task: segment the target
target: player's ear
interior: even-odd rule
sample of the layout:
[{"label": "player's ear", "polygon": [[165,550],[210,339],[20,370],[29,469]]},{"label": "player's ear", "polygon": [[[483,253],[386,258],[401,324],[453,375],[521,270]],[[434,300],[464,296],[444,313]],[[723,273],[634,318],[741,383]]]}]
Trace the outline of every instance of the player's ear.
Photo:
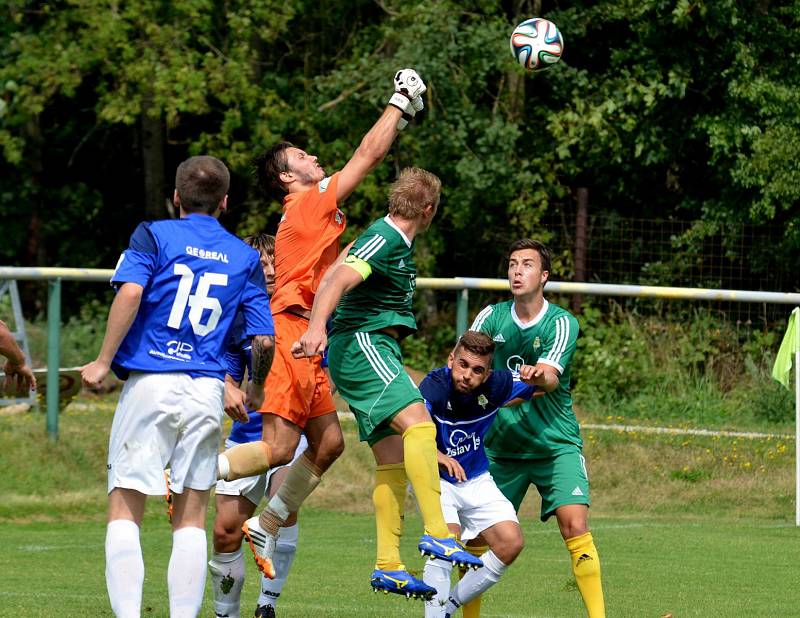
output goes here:
[{"label": "player's ear", "polygon": [[226,194],[220,203],[219,208],[220,212],[225,212],[227,209],[228,199],[228,195]]},{"label": "player's ear", "polygon": [[448,359],[447,364],[448,368],[452,369],[454,360],[454,355],[452,351],[448,354]]},{"label": "player's ear", "polygon": [[173,203],[176,207],[180,208],[181,203],[180,196],[178,192],[177,187],[174,191],[173,198]]}]

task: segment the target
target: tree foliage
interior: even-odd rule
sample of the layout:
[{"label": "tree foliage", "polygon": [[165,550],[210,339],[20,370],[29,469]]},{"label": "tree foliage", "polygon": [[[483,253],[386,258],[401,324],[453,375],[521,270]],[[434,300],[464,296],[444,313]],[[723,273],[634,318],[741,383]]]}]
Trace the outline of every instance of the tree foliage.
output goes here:
[{"label": "tree foliage", "polygon": [[[326,0],[141,0],[63,0],[56,2],[8,0],[0,27],[0,215],[7,239],[0,251],[0,261],[20,264],[110,266],[136,222],[153,211],[170,216],[165,204],[176,164],[189,154],[208,153],[221,157],[233,170],[232,202],[238,207],[225,223],[237,232],[275,228],[279,207],[259,194],[249,170],[252,156],[281,137],[299,142],[333,170],[344,164],[387,101],[394,71],[406,65],[417,67],[429,86],[424,117],[400,137],[386,161],[346,203],[352,233],[383,209],[386,186],[401,167],[415,163],[439,174],[445,186],[440,222],[422,246],[424,274],[495,276],[508,240],[526,233],[549,239],[541,216],[555,212],[572,213],[575,188],[588,187],[591,211],[657,218],[703,219],[706,227],[730,220],[785,225],[787,268],[800,267],[800,68],[800,6],[789,0],[472,1]],[[560,65],[539,74],[524,74],[508,53],[508,35],[516,23],[537,13],[558,23],[565,37],[565,53]],[[156,179],[162,204],[155,204],[145,191],[145,178]]]}]

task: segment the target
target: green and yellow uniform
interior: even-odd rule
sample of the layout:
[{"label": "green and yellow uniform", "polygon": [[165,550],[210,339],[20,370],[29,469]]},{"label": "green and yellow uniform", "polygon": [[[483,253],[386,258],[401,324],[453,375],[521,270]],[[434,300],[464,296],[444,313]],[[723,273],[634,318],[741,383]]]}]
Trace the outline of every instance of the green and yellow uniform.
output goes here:
[{"label": "green and yellow uniform", "polygon": [[372,445],[381,439],[394,433],[389,426],[392,418],[410,404],[424,399],[405,371],[398,340],[416,331],[416,322],[412,309],[413,294],[416,286],[416,268],[413,257],[414,245],[388,216],[374,222],[355,242],[344,263],[357,270],[365,281],[343,296],[337,307],[328,348],[329,368],[338,390],[355,415],[358,423],[360,439]]},{"label": "green and yellow uniform", "polygon": [[492,337],[496,346],[493,363],[494,370],[506,369],[516,372],[522,364],[533,365],[541,363],[554,367],[560,374],[559,384],[553,391],[513,407],[501,409],[485,438],[486,451],[491,463],[491,473],[500,488],[518,510],[530,484],[535,484],[542,497],[541,517],[543,521],[550,517],[557,507],[568,504],[589,504],[589,489],[579,427],[573,411],[570,387],[571,365],[579,329],[577,320],[568,311],[545,300],[540,313],[528,323],[523,323],[515,313],[513,300],[487,306],[476,317],[470,329],[483,332]]}]

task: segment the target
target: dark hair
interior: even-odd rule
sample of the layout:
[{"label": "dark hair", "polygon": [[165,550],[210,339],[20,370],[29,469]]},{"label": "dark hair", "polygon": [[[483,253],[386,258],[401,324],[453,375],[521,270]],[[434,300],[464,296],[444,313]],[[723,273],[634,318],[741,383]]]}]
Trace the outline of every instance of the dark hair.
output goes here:
[{"label": "dark hair", "polygon": [[261,254],[265,254],[274,260],[275,237],[271,235],[261,232],[249,235],[244,238],[244,242],[255,249]]},{"label": "dark hair", "polygon": [[293,147],[292,143],[285,141],[280,141],[264,152],[255,159],[256,175],[259,185],[265,193],[274,198],[280,200],[288,193],[284,184],[280,179],[280,173],[289,171],[286,153],[287,148]]},{"label": "dark hair", "polygon": [[219,159],[209,156],[194,156],[181,163],[177,168],[175,186],[180,199],[180,205],[187,213],[198,213],[211,214],[216,211],[228,191],[230,183],[230,175],[228,169]]},{"label": "dark hair", "polygon": [[473,354],[480,356],[490,356],[494,354],[495,348],[495,344],[491,337],[484,333],[477,331],[467,330],[460,337],[453,351],[454,355],[462,348]]},{"label": "dark hair", "polygon": [[542,271],[551,272],[551,259],[549,251],[545,245],[539,241],[526,238],[521,238],[511,243],[509,247],[509,258],[512,253],[518,251],[528,249],[534,250],[539,254],[541,263]]}]

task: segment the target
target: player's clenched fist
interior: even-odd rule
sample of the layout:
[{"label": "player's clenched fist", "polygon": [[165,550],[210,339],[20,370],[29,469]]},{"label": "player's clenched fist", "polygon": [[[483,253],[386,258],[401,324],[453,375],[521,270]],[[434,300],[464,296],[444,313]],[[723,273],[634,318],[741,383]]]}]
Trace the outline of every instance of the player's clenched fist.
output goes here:
[{"label": "player's clenched fist", "polygon": [[395,87],[395,91],[403,94],[412,100],[416,99],[426,92],[427,88],[424,82],[417,72],[413,69],[400,69],[395,75],[394,79]]},{"label": "player's clenched fist", "polygon": [[82,367],[81,372],[82,381],[85,386],[92,388],[96,388],[100,387],[103,381],[108,374],[110,367],[108,364],[96,360]]},{"label": "player's clenched fist", "polygon": [[395,74],[394,80],[395,92],[390,99],[389,104],[401,110],[403,114],[397,125],[398,130],[404,129],[410,121],[414,118],[416,113],[422,110],[424,106],[422,95],[427,89],[426,85],[417,72],[413,69],[402,69]]},{"label": "player's clenched fist", "polygon": [[323,331],[316,331],[309,329],[303,335],[299,341],[292,343],[291,352],[294,358],[310,357],[323,354],[327,343],[327,334]]}]

